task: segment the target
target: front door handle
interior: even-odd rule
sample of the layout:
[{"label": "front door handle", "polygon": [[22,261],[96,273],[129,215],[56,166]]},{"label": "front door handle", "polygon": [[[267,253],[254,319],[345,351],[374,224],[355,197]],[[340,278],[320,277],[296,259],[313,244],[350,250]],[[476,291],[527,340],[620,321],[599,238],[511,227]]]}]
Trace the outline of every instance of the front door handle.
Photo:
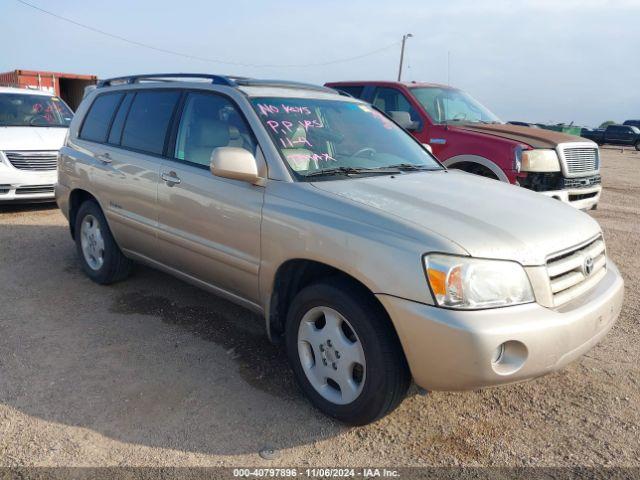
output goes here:
[{"label": "front door handle", "polygon": [[167,185],[171,187],[177,184],[181,184],[181,180],[177,175],[175,171],[171,171],[168,173],[162,172],[160,176],[161,176],[161,178]]}]

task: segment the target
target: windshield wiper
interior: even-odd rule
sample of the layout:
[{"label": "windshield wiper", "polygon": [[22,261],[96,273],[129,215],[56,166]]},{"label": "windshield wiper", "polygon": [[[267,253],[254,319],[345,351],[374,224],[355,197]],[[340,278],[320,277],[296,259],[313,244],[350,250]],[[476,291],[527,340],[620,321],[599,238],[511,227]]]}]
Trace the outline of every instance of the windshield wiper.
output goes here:
[{"label": "windshield wiper", "polygon": [[401,170],[420,171],[424,171],[439,170],[439,168],[434,169],[423,165],[418,165],[407,163],[401,163],[399,164],[390,165],[386,167],[381,167],[383,168],[396,169]]},{"label": "windshield wiper", "polygon": [[388,167],[374,168],[343,167],[328,168],[319,170],[306,174],[305,177],[332,175],[347,175],[370,174],[387,174],[400,173],[400,170]]}]

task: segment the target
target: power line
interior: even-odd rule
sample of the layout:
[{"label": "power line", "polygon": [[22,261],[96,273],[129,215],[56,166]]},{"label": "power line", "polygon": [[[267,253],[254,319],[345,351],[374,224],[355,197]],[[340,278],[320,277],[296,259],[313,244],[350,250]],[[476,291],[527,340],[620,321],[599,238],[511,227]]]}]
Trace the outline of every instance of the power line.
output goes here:
[{"label": "power line", "polygon": [[205,62],[228,65],[232,66],[262,68],[300,68],[322,66],[348,62],[374,55],[397,46],[400,42],[398,41],[381,48],[359,55],[345,58],[322,62],[303,64],[253,64],[227,61],[198,56],[167,49],[140,42],[90,26],[41,8],[24,0],[15,0],[21,4],[58,19],[93,32],[140,47],[150,49],[159,52]]}]

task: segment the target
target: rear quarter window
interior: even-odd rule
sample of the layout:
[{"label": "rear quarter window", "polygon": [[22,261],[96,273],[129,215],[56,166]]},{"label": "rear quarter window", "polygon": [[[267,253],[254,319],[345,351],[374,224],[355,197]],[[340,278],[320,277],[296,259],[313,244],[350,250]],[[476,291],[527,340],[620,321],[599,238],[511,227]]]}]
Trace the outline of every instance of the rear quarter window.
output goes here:
[{"label": "rear quarter window", "polygon": [[137,91],[128,114],[122,134],[121,146],[157,155],[163,154],[166,135],[177,103],[180,97],[180,91]]},{"label": "rear quarter window", "polygon": [[116,110],[124,94],[122,93],[111,93],[109,94],[103,94],[96,97],[87,114],[80,133],[80,138],[91,141],[102,142],[106,141],[110,125]]}]

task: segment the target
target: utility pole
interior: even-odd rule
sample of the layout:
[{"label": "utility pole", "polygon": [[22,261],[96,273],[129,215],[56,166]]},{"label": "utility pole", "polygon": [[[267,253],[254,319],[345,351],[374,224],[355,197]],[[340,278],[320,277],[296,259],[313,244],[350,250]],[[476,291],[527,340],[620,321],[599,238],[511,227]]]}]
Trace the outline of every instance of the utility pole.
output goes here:
[{"label": "utility pole", "polygon": [[402,44],[401,51],[399,68],[398,75],[398,81],[402,80],[401,79],[403,63],[404,51],[405,47],[405,43],[407,39],[412,37],[414,36],[410,33],[403,35],[402,40]]}]

